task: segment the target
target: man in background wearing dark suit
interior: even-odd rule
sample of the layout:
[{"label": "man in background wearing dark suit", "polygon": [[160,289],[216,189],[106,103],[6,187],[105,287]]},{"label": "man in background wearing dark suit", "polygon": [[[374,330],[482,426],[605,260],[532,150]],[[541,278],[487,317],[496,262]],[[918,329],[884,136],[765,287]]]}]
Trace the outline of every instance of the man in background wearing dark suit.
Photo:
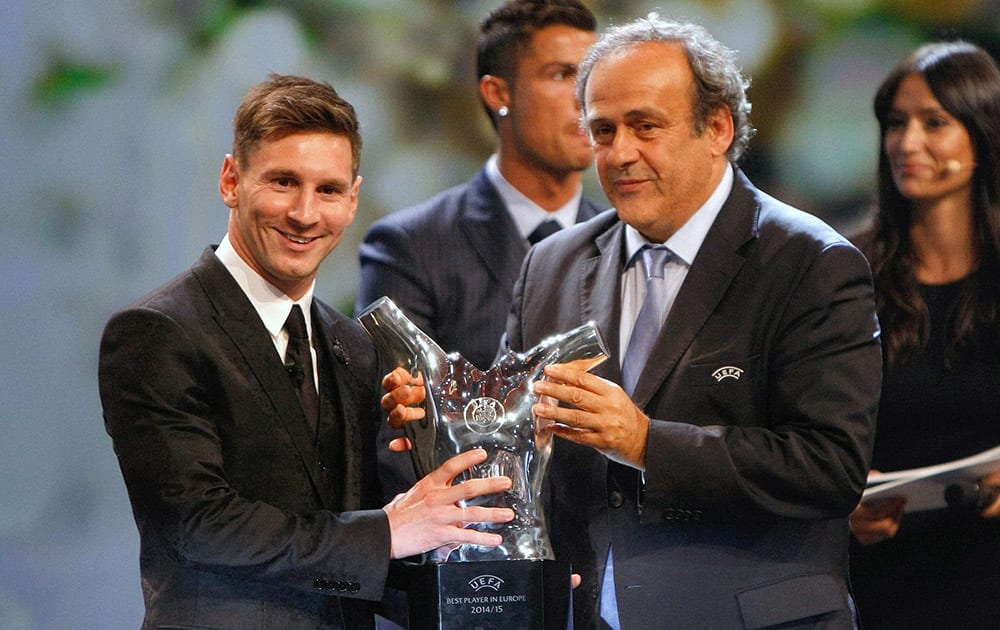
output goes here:
[{"label": "man in background wearing dark suit", "polygon": [[456,457],[381,508],[374,439],[381,415],[376,395],[380,372],[371,341],[358,325],[312,297],[318,268],[354,219],[358,202],[361,141],[354,109],[327,84],[296,77],[274,75],[251,90],[235,116],[233,153],[225,158],[220,177],[220,195],[230,210],[228,233],[217,248],[208,248],[190,270],[110,318],[101,343],[99,382],[105,420],[125,480],[141,540],[140,565],[146,612],[143,628],[175,627],[304,629],[374,627],[374,602],[382,597],[389,561],[452,543],[498,544],[501,537],[463,528],[466,522],[511,520],[511,510],[458,507],[459,499],[509,488],[508,478],[474,479],[452,488],[453,477],[486,457],[480,450]]},{"label": "man in background wearing dark suit", "polygon": [[[532,411],[558,436],[551,462],[550,533],[557,559],[570,561],[583,582],[574,593],[576,628],[852,628],[855,622],[847,578],[848,517],[865,487],[880,389],[881,355],[870,270],[863,256],[830,226],[757,190],[735,165],[751,136],[746,86],[733,54],[697,25],[670,22],[653,15],[607,31],[582,63],[577,85],[602,184],[615,209],[545,240],[529,252],[516,288],[506,337],[512,350],[528,349],[547,336],[594,319],[605,334],[613,358],[588,372],[552,365],[534,391],[564,404],[535,404]],[[394,424],[420,414],[402,406],[417,389],[400,386],[385,397]],[[396,370],[386,385],[406,384],[406,374]]]},{"label": "man in background wearing dark suit", "polygon": [[480,99],[498,134],[497,151],[473,179],[416,206],[397,212],[373,224],[360,247],[361,281],[357,305],[358,312],[379,297],[388,295],[418,327],[435,339],[446,352],[457,351],[480,369],[491,367],[508,313],[513,285],[530,244],[543,236],[545,228],[536,233],[538,225],[554,221],[563,228],[596,215],[601,208],[582,196],[581,175],[594,159],[590,142],[580,124],[580,111],[573,92],[577,66],[596,37],[596,19],[578,0],[511,0],[492,12],[481,25],[477,67]]}]

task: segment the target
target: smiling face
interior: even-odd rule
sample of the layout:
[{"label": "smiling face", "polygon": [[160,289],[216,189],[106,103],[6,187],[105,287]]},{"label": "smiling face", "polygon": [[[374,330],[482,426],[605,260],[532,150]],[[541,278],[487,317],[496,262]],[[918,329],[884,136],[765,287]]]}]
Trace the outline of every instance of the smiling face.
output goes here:
[{"label": "smiling face", "polygon": [[306,292],[317,275],[320,264],[339,243],[356,214],[361,178],[353,176],[351,143],[345,136],[324,132],[306,132],[265,140],[240,163],[231,155],[226,156],[220,176],[220,196],[231,209],[228,230],[232,245],[241,258],[266,280],[291,298],[298,299]]},{"label": "smiling face", "polygon": [[912,73],[901,80],[892,103],[892,107],[886,118],[884,137],[884,149],[890,163],[894,183],[903,196],[919,205],[931,203],[950,197],[962,197],[971,201],[972,180],[976,157],[972,141],[964,125],[944,109],[920,73]]},{"label": "smiling face", "polygon": [[726,152],[733,139],[733,121],[728,109],[721,108],[711,115],[702,132],[696,131],[693,108],[694,77],[683,48],[671,42],[645,42],[616,52],[596,63],[585,86],[586,124],[594,143],[597,168],[604,191],[622,219],[652,241],[663,242],[685,223],[716,189],[728,164]]},{"label": "smiling face", "polygon": [[593,161],[593,153],[587,134],[580,128],[580,111],[574,92],[577,67],[588,49],[596,40],[596,33],[561,25],[555,25],[538,30],[519,59],[516,80],[509,87],[509,104],[512,142],[509,149],[525,164],[558,174],[582,171]]}]

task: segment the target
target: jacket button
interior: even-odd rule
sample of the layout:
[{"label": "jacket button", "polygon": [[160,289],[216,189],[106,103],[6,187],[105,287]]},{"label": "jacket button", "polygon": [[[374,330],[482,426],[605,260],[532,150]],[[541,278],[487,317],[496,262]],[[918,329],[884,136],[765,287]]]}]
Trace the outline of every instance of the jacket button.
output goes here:
[{"label": "jacket button", "polygon": [[609,503],[612,508],[617,508],[621,507],[624,503],[624,497],[622,493],[617,490],[613,490],[609,496]]}]

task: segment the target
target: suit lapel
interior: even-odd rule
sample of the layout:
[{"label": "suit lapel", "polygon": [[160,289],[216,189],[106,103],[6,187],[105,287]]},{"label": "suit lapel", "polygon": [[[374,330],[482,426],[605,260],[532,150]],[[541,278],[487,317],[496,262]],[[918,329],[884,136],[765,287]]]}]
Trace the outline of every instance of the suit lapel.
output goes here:
[{"label": "suit lapel", "polygon": [[293,385],[274,347],[269,334],[249,300],[210,248],[191,270],[200,281],[208,299],[216,309],[215,322],[232,341],[236,352],[243,358],[242,363],[248,375],[257,381],[264,394],[270,401],[277,420],[289,434],[316,491],[321,496],[321,474],[315,441]]},{"label": "suit lapel", "polygon": [[357,509],[360,505],[361,479],[349,471],[363,470],[363,466],[357,465],[352,461],[354,457],[360,457],[363,451],[355,420],[366,416],[355,405],[356,397],[351,389],[354,379],[350,371],[351,358],[346,347],[341,343],[339,332],[340,325],[325,308],[320,308],[314,299],[312,311],[314,321],[321,325],[314,326],[317,351],[322,365],[321,369],[320,454],[323,464],[325,494],[322,499],[329,510]]},{"label": "suit lapel", "polygon": [[[521,264],[529,247],[527,242],[520,234],[501,197],[486,175],[486,170],[481,169],[469,188],[469,202],[462,210],[461,229],[468,239],[471,247],[482,260],[485,266],[501,285],[513,287],[520,272]],[[603,210],[582,196],[577,215],[577,223],[581,223],[597,215]]]},{"label": "suit lapel", "polygon": [[595,241],[599,253],[594,257],[583,261],[581,266],[580,287],[583,321],[592,320],[596,322],[611,353],[611,357],[596,367],[593,372],[602,377],[617,382],[621,382],[619,336],[621,314],[620,293],[620,280],[623,266],[624,224],[620,221],[615,221],[611,228],[598,236]]},{"label": "suit lapel", "polygon": [[470,202],[462,211],[464,220],[460,223],[460,228],[469,240],[470,247],[475,251],[491,274],[500,281],[501,286],[513,286],[528,248],[527,242],[520,236],[499,194],[489,181],[485,170],[481,170],[474,180],[469,192]]},{"label": "suit lapel", "polygon": [[745,260],[739,250],[749,240],[755,237],[759,206],[749,182],[737,169],[732,191],[708,233],[695,258],[636,386],[633,398],[638,406],[644,407],[673,371],[681,357],[693,341],[726,292]]}]

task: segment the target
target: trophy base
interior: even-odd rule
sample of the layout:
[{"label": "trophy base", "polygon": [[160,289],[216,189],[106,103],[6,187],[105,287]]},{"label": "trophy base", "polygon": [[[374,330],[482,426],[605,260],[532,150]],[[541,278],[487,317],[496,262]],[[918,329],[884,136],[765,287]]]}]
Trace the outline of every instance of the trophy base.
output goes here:
[{"label": "trophy base", "polygon": [[421,565],[405,562],[394,562],[390,567],[388,585],[406,593],[408,602],[409,630],[487,630],[516,628],[527,630],[563,630],[567,628],[570,612],[570,563],[553,560],[509,560],[427,564]]}]

